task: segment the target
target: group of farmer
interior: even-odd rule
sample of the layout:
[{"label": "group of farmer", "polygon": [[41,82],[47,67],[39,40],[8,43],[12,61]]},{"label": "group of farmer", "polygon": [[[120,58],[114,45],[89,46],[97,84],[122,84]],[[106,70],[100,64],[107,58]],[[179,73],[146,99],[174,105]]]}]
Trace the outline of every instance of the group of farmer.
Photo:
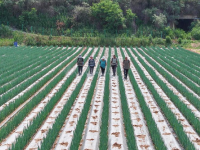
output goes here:
[{"label": "group of farmer", "polygon": [[[130,62],[126,56],[123,62],[124,75],[124,79],[127,80],[128,71],[130,68]],[[114,54],[111,60],[111,64],[113,75],[114,77],[116,74],[116,70],[118,63],[118,61],[115,55]],[[79,75],[83,74],[82,73],[82,69],[84,65],[84,59],[80,54],[77,60],[78,70]],[[100,76],[104,76],[105,70],[107,63],[105,57],[103,56],[100,61],[99,63],[101,70],[102,75]],[[92,76],[93,72],[95,65],[95,61],[93,57],[91,56],[89,60],[88,65],[90,69],[90,73]]]}]

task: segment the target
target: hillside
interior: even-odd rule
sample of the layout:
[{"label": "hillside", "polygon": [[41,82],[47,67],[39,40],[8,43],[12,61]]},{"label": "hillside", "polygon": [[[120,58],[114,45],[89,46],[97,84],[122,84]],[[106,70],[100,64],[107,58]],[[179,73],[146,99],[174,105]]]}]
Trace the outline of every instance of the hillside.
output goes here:
[{"label": "hillside", "polygon": [[[200,17],[200,2],[197,0],[168,0],[164,1],[156,0],[131,0],[133,1],[123,0],[114,1],[106,0],[102,0],[105,2],[97,7],[97,4],[101,1],[95,0],[87,0],[83,1],[75,0],[0,0],[0,9],[2,10],[0,14],[1,23],[12,25],[21,29],[25,28],[29,26],[37,27],[52,28],[65,27],[65,29],[69,28],[73,28],[102,29],[118,29],[133,29],[137,28],[141,26],[150,26],[155,25],[159,27],[170,25],[177,22],[175,20],[182,16],[186,15]],[[105,8],[105,10],[99,13],[100,8]],[[64,23],[58,25],[59,22]],[[110,23],[115,22],[115,25]],[[109,14],[108,9],[110,12]]]}]

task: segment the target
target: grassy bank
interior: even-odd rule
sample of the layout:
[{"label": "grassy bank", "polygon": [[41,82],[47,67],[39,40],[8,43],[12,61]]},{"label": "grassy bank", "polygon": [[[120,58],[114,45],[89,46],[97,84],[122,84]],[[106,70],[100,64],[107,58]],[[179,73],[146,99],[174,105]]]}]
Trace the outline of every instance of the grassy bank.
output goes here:
[{"label": "grassy bank", "polygon": [[169,39],[172,41],[169,44],[166,39],[159,38],[145,37],[139,37],[141,38],[135,37],[103,37],[105,36],[99,37],[77,37],[57,36],[46,36],[35,34],[26,33],[24,32],[14,31],[10,38],[1,38],[0,41],[0,46],[12,46],[14,41],[17,41],[19,45],[36,46],[51,46],[49,45],[57,46],[55,45],[62,46],[67,46],[65,45],[72,46],[130,46],[134,47],[139,46],[137,47],[146,46],[180,46],[184,48],[195,52],[200,53],[200,41],[196,40],[189,40],[185,39],[181,41],[177,39],[173,40]]},{"label": "grassy bank", "polygon": [[[140,38],[132,36],[133,37],[107,37],[103,36],[95,37],[78,37],[58,36],[47,36],[43,35],[26,33],[24,32],[14,31],[12,35],[10,37],[10,42],[11,46],[14,41],[17,41],[19,45],[44,46],[56,45],[60,46],[64,45],[73,46],[81,46],[79,45],[85,46],[83,45],[92,46],[139,46],[137,47],[144,46],[151,46],[151,45],[155,46],[156,45],[163,46],[167,43],[165,43],[165,39],[160,38],[144,37],[140,37]],[[3,42],[0,46],[6,46],[8,42]]]},{"label": "grassy bank", "polygon": [[14,39],[13,38],[9,39],[5,38],[4,40],[4,38],[0,38],[0,46],[12,46],[14,41]]}]

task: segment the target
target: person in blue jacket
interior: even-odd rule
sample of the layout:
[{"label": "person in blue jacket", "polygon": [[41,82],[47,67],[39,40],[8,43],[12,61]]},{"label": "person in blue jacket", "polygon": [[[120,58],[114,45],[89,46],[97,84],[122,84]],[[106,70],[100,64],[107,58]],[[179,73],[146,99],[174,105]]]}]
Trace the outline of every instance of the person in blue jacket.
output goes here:
[{"label": "person in blue jacket", "polygon": [[107,64],[104,56],[103,56],[101,60],[100,59],[100,64],[102,75],[103,76],[104,76],[105,70]]},{"label": "person in blue jacket", "polygon": [[91,56],[89,60],[88,65],[90,68],[90,73],[92,76],[93,72],[95,65],[95,61],[92,56]]}]

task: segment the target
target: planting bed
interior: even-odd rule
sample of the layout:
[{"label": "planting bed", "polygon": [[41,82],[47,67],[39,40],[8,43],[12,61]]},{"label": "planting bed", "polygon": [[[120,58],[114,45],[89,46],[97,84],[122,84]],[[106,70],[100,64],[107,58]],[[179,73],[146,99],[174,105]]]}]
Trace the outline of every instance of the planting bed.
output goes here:
[{"label": "planting bed", "polygon": [[[180,48],[140,47],[142,48],[112,47],[44,47],[0,47],[0,54],[0,150],[20,150],[24,149],[29,150],[52,150],[104,150],[108,149],[119,150],[168,150],[200,150],[200,55]],[[76,63],[78,55],[82,55],[84,59],[84,65],[82,75],[78,76]],[[131,65],[129,70],[128,79],[124,81],[123,68],[123,61],[127,56]],[[116,76],[113,76],[110,62],[113,55],[117,55],[118,63]],[[88,62],[91,56],[94,56],[96,65],[94,69],[93,76],[89,74]],[[105,76],[101,76],[101,70],[99,63],[103,55],[107,62]]]}]

